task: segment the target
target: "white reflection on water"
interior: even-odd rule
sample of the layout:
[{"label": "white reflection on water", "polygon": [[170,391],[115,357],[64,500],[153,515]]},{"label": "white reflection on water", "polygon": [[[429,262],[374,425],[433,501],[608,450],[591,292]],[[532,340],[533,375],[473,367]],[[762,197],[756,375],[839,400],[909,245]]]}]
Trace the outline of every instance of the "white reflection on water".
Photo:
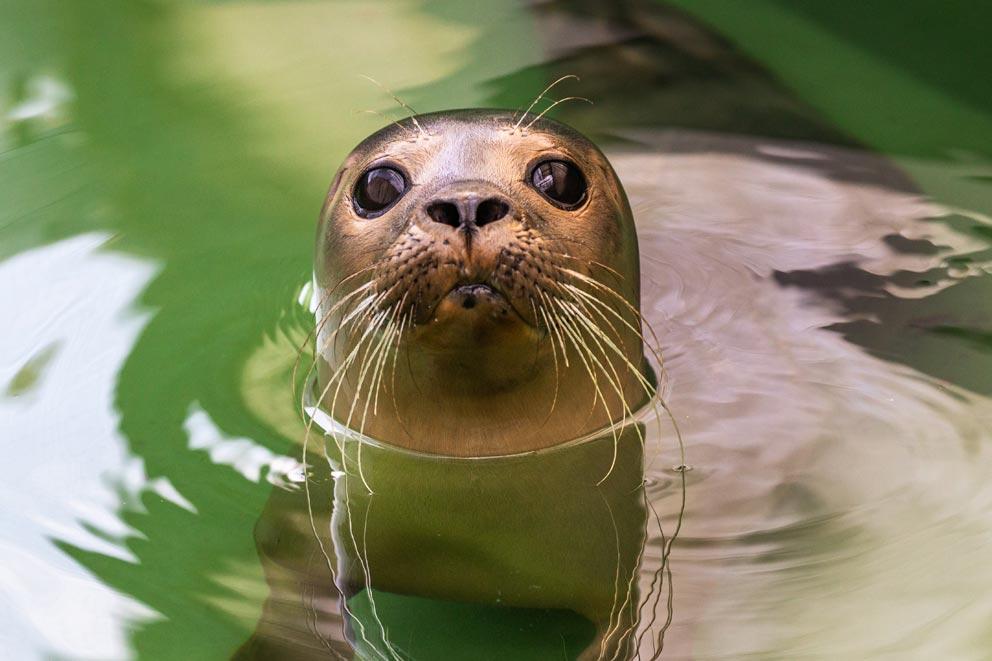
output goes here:
[{"label": "white reflection on water", "polygon": [[[0,308],[8,311],[0,331],[0,412],[4,473],[0,487],[0,656],[16,660],[60,656],[110,659],[130,657],[127,628],[156,616],[149,608],[101,583],[53,544],[58,541],[132,562],[137,561],[123,545],[113,542],[134,534],[116,515],[121,507],[134,507],[141,492],[149,489],[174,502],[184,502],[165,479],[147,480],[142,463],[128,453],[113,405],[117,373],[149,316],[130,309],[133,301],[157,270],[149,261],[99,251],[107,236],[91,233],[20,254],[0,264]],[[84,524],[103,532],[105,539],[86,530]]]},{"label": "white reflection on water", "polygon": [[73,99],[73,93],[64,82],[54,77],[47,75],[39,75],[29,80],[26,85],[25,97],[6,111],[6,119],[11,122],[25,121],[31,119],[40,119],[52,123],[65,121],[67,114],[67,106]]},{"label": "white reflection on water", "polygon": [[242,437],[227,437],[217,426],[207,412],[202,409],[198,403],[192,403],[183,425],[188,435],[190,449],[206,451],[214,464],[230,466],[245,478],[253,482],[259,482],[263,474],[268,482],[274,485],[289,489],[296,489],[300,480],[301,463],[298,459],[276,454],[267,448],[250,439]]}]

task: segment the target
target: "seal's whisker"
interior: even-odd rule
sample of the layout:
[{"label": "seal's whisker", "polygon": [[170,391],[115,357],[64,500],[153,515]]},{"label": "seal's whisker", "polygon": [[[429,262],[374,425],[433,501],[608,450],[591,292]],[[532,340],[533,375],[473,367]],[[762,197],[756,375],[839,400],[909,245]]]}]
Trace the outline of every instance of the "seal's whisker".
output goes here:
[{"label": "seal's whisker", "polygon": [[[614,429],[618,423],[621,429],[625,427],[629,416],[633,418],[633,413],[626,401],[621,380],[598,338],[597,334],[612,344],[611,340],[590,320],[583,314],[573,307],[569,308],[562,300],[555,301],[568,312],[570,320],[584,328],[603,355],[603,359],[609,367],[609,371],[590,349],[589,358],[603,371],[608,383],[612,386],[620,401],[622,409],[622,419],[617,423],[606,406],[607,415],[610,419],[611,425]],[[597,484],[601,484],[611,475],[617,459],[619,439],[615,432],[614,437],[615,441],[611,463],[606,473]],[[614,345],[617,354],[628,366],[632,367],[621,350]],[[644,442],[639,425],[635,428],[642,446]],[[639,370],[631,369],[636,374]],[[575,332],[580,332],[577,326]]]},{"label": "seal's whisker", "polygon": [[[366,308],[374,301],[374,294],[367,294],[372,286],[371,282],[355,289],[337,302],[323,315],[317,337],[319,343],[319,334],[323,327],[339,310],[347,310],[337,327],[315,350],[318,355],[327,350],[331,345],[331,341]],[[355,309],[348,310],[348,305],[352,303],[355,304]],[[366,294],[366,298],[357,298],[363,294]]]},{"label": "seal's whisker", "polygon": [[[346,426],[350,426],[358,403],[362,396],[362,390],[370,367],[373,368],[363,410],[359,433],[364,434],[369,409],[374,396],[377,409],[378,394],[381,387],[382,377],[394,336],[398,333],[396,320],[400,313],[402,304],[380,311],[376,318],[377,322],[369,325],[377,332],[382,331],[377,344],[369,343],[362,358],[359,378],[345,423]],[[358,471],[364,484],[371,495],[372,491],[365,477],[362,462],[362,447],[361,442],[358,448]],[[384,322],[386,327],[381,328]]]},{"label": "seal's whisker", "polygon": [[[318,406],[324,399],[332,387],[337,382],[339,388],[343,376],[354,360],[360,346],[360,344],[354,351],[343,359],[329,379],[327,383],[319,396],[315,401]],[[306,434],[304,442],[303,462],[304,470],[306,467],[306,457],[308,453],[308,443],[314,419],[313,415],[309,417],[306,427]],[[347,322],[343,322],[334,332],[336,334],[339,330],[347,325]]]},{"label": "seal's whisker", "polygon": [[[612,320],[603,313],[599,308],[592,304],[583,296],[575,292],[576,287],[563,283],[559,283],[560,287],[567,296],[569,300],[580,306],[585,312],[591,316],[595,315],[598,318],[608,327],[615,337],[618,343],[623,343],[623,338],[618,328],[613,324]],[[632,324],[627,325],[632,330],[639,340],[643,341],[641,334],[634,328]]]},{"label": "seal's whisker", "polygon": [[602,393],[599,387],[598,378],[586,359],[585,354],[579,347],[584,346],[584,342],[579,336],[578,341],[575,336],[570,333],[568,328],[564,321],[563,317],[558,314],[554,314],[549,316],[555,327],[562,331],[564,335],[568,337],[589,376],[593,382],[594,387],[593,398],[590,410],[590,417],[594,411],[597,403],[602,399],[605,408],[607,406],[606,400],[602,398]]},{"label": "seal's whisker", "polygon": [[[606,630],[600,637],[597,661],[603,658],[606,652],[606,646],[614,630],[619,624],[622,613],[617,610],[617,604],[619,597],[620,570],[622,562],[622,557],[619,532],[612,507],[604,494],[598,492],[609,515],[614,536],[616,560],[613,583],[613,596]],[[614,613],[616,613],[617,624],[614,624]]]},{"label": "seal's whisker", "polygon": [[389,306],[383,307],[383,303],[388,299],[396,285],[384,291],[370,295],[368,299],[362,301],[358,304],[353,312],[357,320],[351,327],[347,335],[347,340],[353,341],[363,323],[370,321],[377,313],[383,310],[388,310]]},{"label": "seal's whisker", "polygon": [[[304,349],[310,342],[313,337],[315,341],[330,316],[325,315],[307,334],[297,348],[296,355],[296,359],[291,374],[291,382],[293,389],[293,397],[294,401],[299,398],[302,406],[303,399],[298,389],[298,385],[297,376],[302,360]],[[318,309],[324,305],[332,294],[332,290],[327,290],[323,295],[318,303]],[[317,362],[317,356],[315,352],[311,363],[307,370],[305,379],[308,379]]]},{"label": "seal's whisker", "polygon": [[[378,614],[375,602],[370,576],[370,569],[367,557],[367,546],[364,542],[360,550],[354,530],[350,491],[347,481],[347,474],[344,474],[344,503],[349,537],[358,559],[358,563],[361,568],[363,581],[373,618],[378,626],[384,643],[392,658],[386,656],[365,634],[365,627],[361,620],[353,617],[354,621],[359,625],[362,638],[371,650],[385,661],[394,661],[399,658],[389,642],[385,627]],[[371,501],[369,501],[366,512],[365,524],[367,523]]]},{"label": "seal's whisker", "polygon": [[543,99],[548,92],[560,83],[569,79],[573,79],[579,83],[580,79],[577,75],[571,74],[566,75],[562,76],[547,86],[542,92],[538,94],[513,126],[513,130],[517,130],[525,117],[534,107],[539,101]]},{"label": "seal's whisker", "polygon": [[[648,397],[654,396],[656,390],[643,374],[626,356],[622,349],[591,320],[587,317],[584,321],[590,333],[593,333],[601,338],[606,342],[608,347],[621,359],[641,386]],[[582,303],[584,309],[595,311],[601,316],[604,316],[595,308],[591,308]]]},{"label": "seal's whisker", "polygon": [[[552,323],[548,316],[547,306],[542,303],[539,308],[546,324],[552,332],[552,337],[557,337],[562,353],[562,361],[566,369],[570,367],[570,365],[566,348],[560,329],[557,325]],[[542,291],[538,294],[542,299],[546,301],[546,298]]]},{"label": "seal's whisker", "polygon": [[563,103],[570,101],[584,101],[591,105],[594,103],[589,99],[584,97],[574,96],[565,97],[556,101],[549,106],[528,123],[524,130],[528,130],[538,121],[551,110],[555,107]]},{"label": "seal's whisker", "polygon": [[657,391],[660,399],[662,395],[662,388],[668,377],[658,337],[652,325],[616,291],[589,277],[577,272],[562,268],[563,271],[604,292],[609,293],[626,305],[627,309],[633,313],[642,326],[646,326],[651,334],[651,342],[646,338],[643,333],[620,315],[615,309],[588,292],[567,283],[559,283],[562,287],[584,298],[591,303],[612,315],[640,337],[644,345],[657,361],[660,372],[658,386],[651,389]]},{"label": "seal's whisker", "polygon": [[[365,401],[359,432],[364,435],[369,408],[374,396],[377,402],[383,369],[389,354],[389,349],[392,344],[393,336],[396,332],[396,318],[399,314],[399,307],[395,307],[392,313],[373,354],[368,360],[375,361],[374,367]],[[361,441],[358,450],[358,469],[363,482],[371,494],[372,492],[365,478],[362,461],[362,444]],[[361,381],[357,388],[348,418],[348,424],[350,424],[355,407],[361,395]],[[367,365],[363,365],[363,379]]]},{"label": "seal's whisker", "polygon": [[[546,424],[553,414],[557,405],[560,389],[560,372],[558,354],[558,350],[554,338],[549,329],[548,329],[552,351],[555,374],[555,387],[551,405],[542,426]],[[539,321],[540,317],[538,313],[537,305],[532,297],[530,301],[534,316],[535,321]],[[542,307],[541,314],[545,313]]]},{"label": "seal's whisker", "polygon": [[592,305],[605,318],[603,311],[607,312],[613,317],[619,321],[629,330],[633,333],[643,342],[645,341],[642,331],[619,313],[611,306],[594,295],[581,289],[573,285],[563,282],[558,285],[572,296],[574,301],[580,298]]},{"label": "seal's whisker", "polygon": [[[619,376],[614,368],[600,342],[600,338],[606,341],[609,347],[613,349],[618,357],[620,357],[627,366],[632,367],[623,352],[589,317],[585,311],[581,310],[573,303],[556,297],[553,301],[559,309],[567,314],[569,319],[578,325],[576,329],[580,328],[589,332],[590,338],[596,345],[607,361],[615,378],[619,381]],[[600,368],[606,371],[601,364],[597,363]]]},{"label": "seal's whisker", "polygon": [[[631,312],[640,323],[648,329],[652,342],[648,342],[647,338],[640,332],[640,337],[658,362],[660,371],[659,378],[659,392],[661,388],[661,383],[667,381],[668,376],[664,361],[660,351],[661,344],[656,332],[649,320],[644,317],[637,308],[632,305],[618,292],[591,277],[569,268],[559,266],[561,271],[576,278],[605,293],[609,294],[620,302],[627,310]],[[611,308],[611,313],[616,314]]]},{"label": "seal's whisker", "polygon": [[[311,415],[306,425],[301,462],[301,467],[303,474],[304,488],[308,519],[312,532],[336,586],[337,584],[335,564],[331,559],[323,540],[318,530],[314,513],[312,495],[310,489],[308,460],[310,435],[311,435],[314,416]],[[321,402],[334,382],[334,377],[332,377],[316,402]],[[365,635],[364,627],[359,620],[359,634],[373,648],[372,644]],[[335,377],[346,369],[351,362],[347,360],[336,370]],[[342,602],[346,611],[348,610],[347,601],[342,594]],[[344,462],[344,454],[343,447],[339,444],[342,454],[342,459]]]},{"label": "seal's whisker", "polygon": [[402,317],[399,335],[397,335],[395,348],[393,356],[390,389],[390,393],[394,412],[401,427],[407,429],[400,414],[396,396],[396,372],[399,353],[404,331],[408,328],[407,324],[412,321],[413,314],[412,310]]},{"label": "seal's whisker", "polygon": [[[661,587],[668,585],[671,591],[671,583],[664,580],[664,573],[667,566],[663,556],[662,561],[653,574],[649,589],[638,608],[638,617],[640,621],[642,609],[654,597],[651,608],[651,617],[637,638],[636,645],[639,657],[644,637],[653,631],[654,625],[657,619],[657,608],[661,595]],[[645,490],[645,504],[651,511],[657,526],[663,550],[667,542],[667,538],[660,517],[652,501],[647,495]],[[655,596],[655,588],[657,584],[659,591]],[[654,646],[654,638],[652,634],[652,643]],[[656,646],[653,654],[657,654]]]},{"label": "seal's whisker", "polygon": [[[393,381],[390,387],[392,393],[392,389],[394,382],[396,361],[399,350],[399,345],[405,326],[407,319],[407,315],[401,313],[404,308],[407,294],[406,293],[396,306],[396,313],[400,318],[395,332],[393,336],[395,343],[391,341],[393,353]],[[377,387],[373,410],[373,415],[378,415],[379,390]]]},{"label": "seal's whisker", "polygon": [[602,338],[608,345],[624,362],[628,367],[630,364],[623,352],[602,330],[598,328],[585,312],[578,309],[573,303],[565,301],[561,299],[556,299],[556,304],[570,313],[573,320],[581,325],[581,327],[591,334],[590,336],[600,350],[609,365],[614,376],[619,383],[619,376],[608,357],[599,339]]},{"label": "seal's whisker", "polygon": [[[335,387],[329,412],[333,416],[337,410],[337,401],[347,372],[355,361],[365,342],[373,336],[374,332],[382,322],[378,317],[369,323],[360,339],[342,361],[330,378],[319,399],[317,400],[318,404],[324,401],[331,387]],[[342,468],[347,474],[347,457],[344,451],[343,440],[334,435],[335,441],[342,456]]]},{"label": "seal's whisker", "polygon": [[[360,362],[361,375],[355,391],[360,391],[365,372],[368,353],[372,346],[372,342],[377,332],[381,330],[387,317],[387,311],[379,311],[373,317],[364,330],[354,349],[349,355],[349,368],[360,350],[364,347],[365,351]],[[335,415],[337,408],[337,401],[343,384],[347,376],[343,373],[338,380],[331,406],[331,414]],[[349,428],[353,407],[343,425]],[[347,463],[344,455],[342,456],[344,472],[347,473]],[[371,489],[362,475],[366,487],[371,493]],[[359,451],[362,445],[359,444]]]},{"label": "seal's whisker", "polygon": [[[619,375],[602,343],[606,345],[642,386],[647,397],[652,397],[654,392],[649,383],[638,368],[628,359],[623,350],[584,313],[577,310],[572,304],[559,300],[559,305],[570,308],[573,315],[573,319],[583,327],[597,346],[610,369],[617,383],[621,382]],[[626,414],[633,418],[633,413],[622,392],[622,386],[620,394]],[[638,435],[643,445],[644,440],[638,426]]]},{"label": "seal's whisker", "polygon": [[[350,425],[355,407],[361,396],[361,389],[369,368],[374,367],[372,375],[374,384],[375,373],[384,347],[388,344],[386,339],[391,339],[395,317],[397,314],[397,310],[384,310],[383,312],[389,314],[377,344],[368,346],[362,360],[359,380],[346,424]],[[372,391],[366,399],[368,404],[371,400]],[[363,426],[358,429],[363,432],[364,426],[364,419]]]},{"label": "seal's whisker", "polygon": [[[639,336],[644,346],[655,358],[659,366],[660,371],[658,384],[654,386],[649,383],[637,369],[637,374],[648,395],[657,394],[655,405],[656,410],[659,404],[666,410],[670,418],[672,414],[665,405],[662,389],[666,379],[666,372],[663,358],[659,348],[657,336],[647,323],[653,337],[654,343],[648,341],[639,330],[634,327],[610,306],[597,297],[566,283],[561,285],[573,293],[588,300],[596,309],[600,308],[613,315]],[[662,435],[661,422],[662,418],[660,411],[656,418],[658,422],[659,439]]]},{"label": "seal's whisker", "polygon": [[391,119],[381,112],[372,109],[354,110],[355,114],[372,114],[392,123],[409,134],[414,135],[416,132],[408,127],[404,126],[399,122]]},{"label": "seal's whisker", "polygon": [[[641,332],[640,336],[645,346],[651,352],[657,361],[660,370],[658,387],[652,389],[658,392],[657,399],[658,403],[667,415],[674,429],[678,445],[680,460],[680,466],[685,466],[685,451],[684,440],[674,415],[661,393],[661,389],[667,378],[667,370],[660,348],[660,341],[652,325],[641,314],[639,310],[633,306],[618,292],[598,281],[577,271],[564,267],[559,267],[561,271],[598,290],[613,297],[624,305],[626,309],[632,313],[640,323],[648,328],[652,341],[648,341]],[[634,330],[629,322],[622,317],[618,312],[604,302],[575,286],[567,283],[559,283],[564,287],[589,301],[612,315]]]},{"label": "seal's whisker", "polygon": [[[566,334],[562,332],[561,322],[558,318],[559,312],[555,310],[548,310],[542,305],[541,313],[545,321],[545,324],[555,332],[551,337],[557,336],[561,345],[562,358],[567,362],[567,358],[568,350],[565,341]],[[593,398],[587,415],[587,419],[592,418],[595,412],[596,406],[599,401],[599,394],[596,388],[593,389]],[[579,349],[576,346],[575,350],[582,362],[592,381],[596,384],[598,378],[589,369],[589,367]],[[575,344],[572,338],[569,334],[568,338],[569,342]]]},{"label": "seal's whisker", "polygon": [[[361,397],[362,389],[369,368],[376,356],[388,342],[391,330],[391,325],[395,320],[397,309],[387,309],[378,311],[372,318],[352,352],[346,360],[348,369],[355,361],[355,357],[364,345],[365,349],[360,362],[360,375],[351,406],[344,425],[350,427],[356,404]],[[367,557],[367,543],[363,541],[362,549],[358,557],[362,568],[366,591],[373,617],[379,628],[384,643],[391,656],[395,659],[401,658],[395,650],[390,642],[384,626],[378,614],[371,585],[371,572]],[[357,455],[358,473],[369,495],[374,494],[365,477],[362,462],[363,439],[358,438]],[[354,534],[350,509],[350,491],[346,485],[345,507],[348,511],[348,526],[353,545],[358,552],[358,545]],[[337,410],[336,403],[344,377],[342,371],[342,376],[338,379],[338,388],[335,393],[331,408],[332,413]],[[370,648],[385,659],[387,658],[368,638],[362,636]],[[342,461],[344,469],[344,480],[348,479],[346,451],[342,449]],[[364,432],[365,421],[364,417],[368,410],[368,396],[359,435]],[[373,339],[382,331],[378,344],[374,344]],[[380,359],[376,364],[377,371],[382,363]]]},{"label": "seal's whisker", "polygon": [[[634,610],[637,601],[633,598],[636,580],[639,574],[639,570],[645,551],[647,531],[647,519],[645,516],[645,523],[642,533],[643,540],[636,557],[631,566],[630,575],[627,582],[625,599],[618,613],[617,624],[619,633],[620,616],[624,610],[629,608],[629,621],[627,626],[616,639],[614,652],[608,661],[618,661],[629,637],[635,633],[639,622],[639,611]],[[644,492],[643,482],[639,487]]]},{"label": "seal's whisker", "polygon": [[[352,309],[344,315],[341,322],[342,326],[360,317],[364,320],[366,320],[380,310],[379,304],[386,298],[386,293],[375,292],[357,301]],[[352,327],[349,339],[353,339],[355,331],[362,326],[357,323]]]},{"label": "seal's whisker", "polygon": [[597,289],[614,297],[640,321],[642,320],[642,316],[639,310],[625,298],[622,294],[593,278],[573,269],[565,267],[559,267],[561,271]]},{"label": "seal's whisker", "polygon": [[[299,396],[301,403],[301,413],[303,398],[297,389],[298,383],[297,376],[302,357],[304,347],[312,337],[316,341],[337,305],[336,303],[327,313],[323,314],[321,319],[307,335],[297,350],[297,358],[294,364],[291,379],[294,390],[294,400]],[[336,284],[325,291],[317,305],[317,310],[321,309],[340,286],[365,272],[373,270],[376,266],[370,266],[359,270],[341,279]],[[313,370],[316,366],[318,356],[315,350],[313,360],[308,368],[303,380],[304,382],[308,381]],[[366,283],[344,297],[348,298],[371,285],[371,283]]]},{"label": "seal's whisker", "polygon": [[[376,377],[381,361],[383,349],[391,338],[392,326],[390,320],[382,332],[377,344],[374,345],[370,343],[362,360],[359,378],[345,424],[350,427],[352,422],[355,410],[362,397],[362,390],[367,376],[369,376],[369,391],[365,398],[365,404],[361,421],[357,429],[360,434],[364,434],[367,420],[367,415],[373,389],[376,385]],[[362,481],[370,495],[374,493],[365,476],[362,455],[364,444],[363,440],[359,438],[357,453],[357,469]],[[367,371],[372,368],[371,376]]]},{"label": "seal's whisker", "polygon": [[389,89],[370,76],[363,74],[357,74],[361,77],[371,82],[386,93],[398,104],[412,114],[410,118],[409,118],[423,137],[427,137],[427,134],[416,118],[417,113],[414,109],[401,99]]},{"label": "seal's whisker", "polygon": [[[617,270],[599,261],[579,258],[564,252],[557,252],[556,256],[571,260],[583,264],[587,264],[605,270],[620,281],[625,281],[627,278]],[[571,242],[580,243],[578,240],[572,239],[564,239]],[[582,243],[582,245],[587,245],[589,244]]]},{"label": "seal's whisker", "polygon": [[[607,371],[593,354],[586,341],[579,330],[570,324],[571,320],[566,314],[561,314],[558,318],[566,335],[569,336],[593,383],[596,395],[603,405],[603,409],[609,422],[609,429],[614,441],[613,454],[610,466],[607,472],[597,485],[601,485],[611,474],[616,461],[619,441],[618,427],[610,410],[608,401],[600,388],[598,377],[590,362],[597,364],[607,380],[615,389],[619,389],[619,385],[611,382]],[[623,402],[622,391],[619,391],[619,396]]]},{"label": "seal's whisker", "polygon": [[[319,347],[315,343],[313,359],[304,377],[304,382],[308,381],[316,366],[321,354],[330,344],[339,333],[351,320],[346,321],[342,321],[331,333]],[[325,325],[333,318],[333,308],[323,315],[319,323],[315,328],[315,342],[319,342],[320,335],[323,331]],[[362,293],[357,291],[349,295],[355,294]],[[301,403],[304,398],[301,397]]]},{"label": "seal's whisker", "polygon": [[618,280],[622,281],[626,280],[625,276],[615,269],[601,262],[595,260],[591,260],[587,263],[600,268],[607,271],[617,278]]}]

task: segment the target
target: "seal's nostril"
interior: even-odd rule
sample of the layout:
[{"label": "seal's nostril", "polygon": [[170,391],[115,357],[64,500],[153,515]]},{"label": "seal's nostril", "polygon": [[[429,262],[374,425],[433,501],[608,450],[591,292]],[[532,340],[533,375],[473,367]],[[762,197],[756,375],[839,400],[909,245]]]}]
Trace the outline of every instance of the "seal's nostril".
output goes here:
[{"label": "seal's nostril", "polygon": [[461,222],[460,214],[457,206],[449,202],[436,202],[427,206],[426,211],[430,218],[436,222],[448,225],[456,228],[460,226]]},{"label": "seal's nostril", "polygon": [[484,200],[478,204],[476,211],[475,224],[481,226],[501,219],[508,213],[509,209],[508,204],[498,199],[490,198]]},{"label": "seal's nostril", "polygon": [[469,294],[464,297],[462,304],[463,309],[470,309],[474,308],[476,303],[476,299],[473,294]]},{"label": "seal's nostril", "polygon": [[474,229],[499,220],[507,216],[510,210],[509,204],[500,198],[495,197],[479,199],[473,191],[467,194],[460,194],[452,198],[432,202],[425,207],[426,214],[432,221],[470,232]]}]

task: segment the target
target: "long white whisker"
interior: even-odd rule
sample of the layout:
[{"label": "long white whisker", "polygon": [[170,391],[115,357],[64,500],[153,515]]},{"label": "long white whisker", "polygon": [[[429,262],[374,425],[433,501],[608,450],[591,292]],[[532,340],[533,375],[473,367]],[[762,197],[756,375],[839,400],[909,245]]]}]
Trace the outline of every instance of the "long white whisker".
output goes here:
[{"label": "long white whisker", "polygon": [[569,79],[580,81],[579,76],[572,74],[567,74],[559,78],[546,87],[531,103],[523,113],[520,118],[513,127],[513,130],[517,130],[525,117],[541,99],[543,99],[548,92],[560,83]]},{"label": "long white whisker", "polygon": [[422,136],[427,137],[427,133],[420,124],[415,116],[419,113],[401,99],[389,89],[370,76],[363,74],[357,74],[361,77],[371,82],[385,92],[398,104],[405,109],[412,113],[410,119],[419,131]]},{"label": "long white whisker", "polygon": [[528,123],[524,130],[529,130],[532,126],[551,110],[560,104],[570,101],[584,101],[591,105],[594,103],[586,97],[570,96],[558,100],[554,102]]}]

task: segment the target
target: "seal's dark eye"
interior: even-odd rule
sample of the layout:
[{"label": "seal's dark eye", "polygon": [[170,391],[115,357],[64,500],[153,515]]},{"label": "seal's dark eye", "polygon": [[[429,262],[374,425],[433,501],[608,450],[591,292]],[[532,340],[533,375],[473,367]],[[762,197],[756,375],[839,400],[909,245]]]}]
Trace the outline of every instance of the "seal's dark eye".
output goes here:
[{"label": "seal's dark eye", "polygon": [[584,177],[578,167],[568,161],[550,160],[538,164],[531,173],[531,181],[533,186],[548,199],[565,209],[576,208],[585,198],[587,187]]},{"label": "seal's dark eye", "polygon": [[408,186],[403,175],[395,169],[388,167],[377,167],[371,169],[362,175],[356,185],[353,196],[356,210],[358,214],[364,217],[374,217],[382,213],[395,203],[403,194]]}]

